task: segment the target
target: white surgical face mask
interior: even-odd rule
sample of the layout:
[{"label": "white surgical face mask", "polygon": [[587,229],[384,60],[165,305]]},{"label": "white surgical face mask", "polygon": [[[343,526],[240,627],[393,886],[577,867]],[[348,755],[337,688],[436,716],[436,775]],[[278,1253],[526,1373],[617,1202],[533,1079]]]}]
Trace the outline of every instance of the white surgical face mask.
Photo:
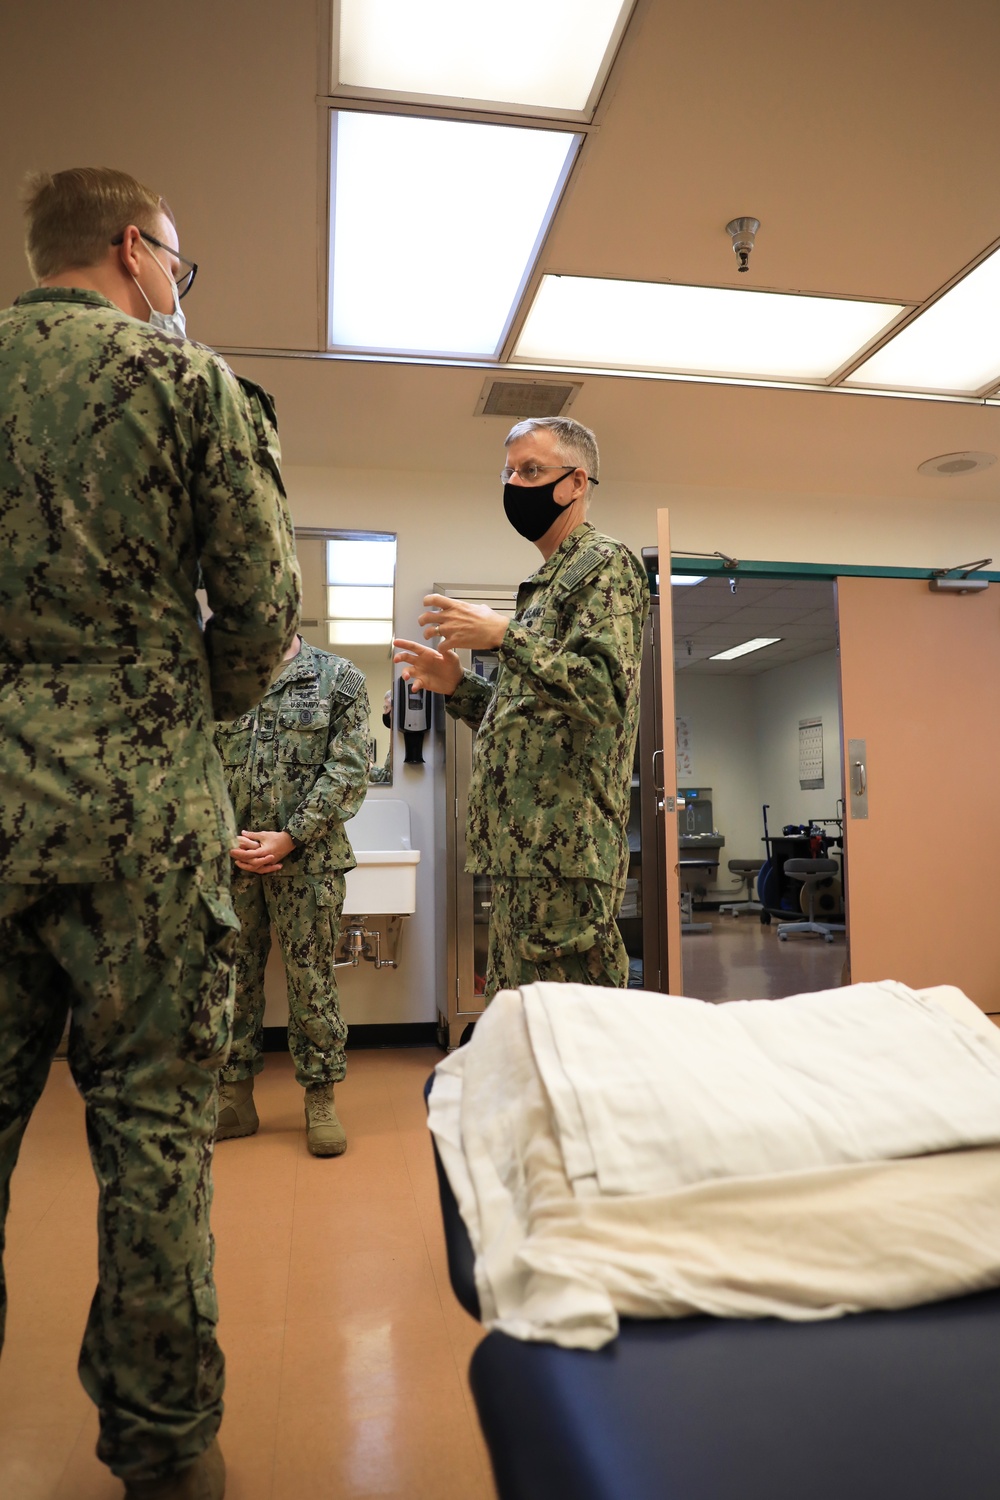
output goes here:
[{"label": "white surgical face mask", "polygon": [[167,334],[182,338],[186,338],[186,317],[180,305],[176,282],[143,239],[142,244],[168,280],[171,288],[174,306],[172,313],[162,313],[153,307],[137,279],[133,277],[139,290],[150,309],[149,325]]}]

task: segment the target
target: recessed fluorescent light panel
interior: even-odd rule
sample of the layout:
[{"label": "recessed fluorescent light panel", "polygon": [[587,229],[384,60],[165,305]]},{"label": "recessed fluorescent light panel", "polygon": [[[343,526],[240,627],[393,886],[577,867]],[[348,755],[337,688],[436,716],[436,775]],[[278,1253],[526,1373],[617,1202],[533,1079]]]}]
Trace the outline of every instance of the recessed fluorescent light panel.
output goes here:
[{"label": "recessed fluorescent light panel", "polygon": [[711,656],[709,660],[725,661],[737,658],[779,642],[783,638],[754,638],[728,650]]},{"label": "recessed fluorescent light panel", "polygon": [[332,117],[330,342],[333,347],[413,354],[492,356],[499,350],[581,138],[571,132],[338,110]]},{"label": "recessed fluorescent light panel", "polygon": [[847,377],[845,384],[946,394],[977,393],[1000,381],[1000,343],[996,334],[1000,323],[1000,251],[994,252]]},{"label": "recessed fluorescent light panel", "polygon": [[585,116],[591,112],[635,0],[504,0],[504,5],[488,5],[479,0],[349,0],[340,0],[340,22],[334,71],[338,86],[371,96],[486,103],[500,107],[558,111]]},{"label": "recessed fluorescent light panel", "polygon": [[707,575],[670,575],[670,582],[672,586],[679,587],[694,586],[704,581]]},{"label": "recessed fluorescent light panel", "polygon": [[903,310],[902,305],[789,294],[606,279],[548,275],[544,276],[516,346],[514,358],[522,361],[806,381],[826,380],[891,324]]}]

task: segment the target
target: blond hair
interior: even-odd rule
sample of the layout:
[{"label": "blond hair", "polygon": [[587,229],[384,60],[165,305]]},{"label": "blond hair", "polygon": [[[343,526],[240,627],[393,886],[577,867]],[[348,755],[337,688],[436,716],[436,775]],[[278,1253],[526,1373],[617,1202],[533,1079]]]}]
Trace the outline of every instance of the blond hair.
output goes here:
[{"label": "blond hair", "polygon": [[52,174],[41,172],[28,174],[21,198],[27,223],[25,247],[31,273],[37,282],[73,268],[94,266],[103,260],[109,245],[130,224],[155,234],[159,215],[164,215],[173,223],[173,215],[165,200],[125,173],[106,168],[75,168]]}]

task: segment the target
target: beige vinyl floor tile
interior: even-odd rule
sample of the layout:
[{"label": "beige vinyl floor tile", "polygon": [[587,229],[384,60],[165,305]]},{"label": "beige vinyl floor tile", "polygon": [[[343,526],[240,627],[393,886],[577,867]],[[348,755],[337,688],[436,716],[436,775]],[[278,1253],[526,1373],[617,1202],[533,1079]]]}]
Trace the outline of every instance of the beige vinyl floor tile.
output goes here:
[{"label": "beige vinyl floor tile", "polygon": [[[441,1053],[427,1049],[353,1051],[335,1100],[350,1140],[343,1158],[316,1160],[306,1152],[302,1094],[287,1054],[270,1054],[254,1088],[262,1128],[255,1137],[221,1143],[216,1152],[213,1217],[220,1310],[219,1336],[227,1359],[226,1411],[220,1436],[228,1467],[227,1500],[356,1500],[398,1496],[407,1500],[494,1500],[495,1493],[467,1382],[468,1361],[483,1331],[461,1310],[450,1289],[422,1089]],[[122,1487],[96,1458],[97,1416],[79,1384],[75,1365],[96,1273],[95,1191],[84,1132],[83,1109],[64,1060],[57,1060],[28,1131],[13,1178],[6,1262],[11,1300],[7,1344],[0,1365],[0,1495],[5,1500],[120,1500]]]}]

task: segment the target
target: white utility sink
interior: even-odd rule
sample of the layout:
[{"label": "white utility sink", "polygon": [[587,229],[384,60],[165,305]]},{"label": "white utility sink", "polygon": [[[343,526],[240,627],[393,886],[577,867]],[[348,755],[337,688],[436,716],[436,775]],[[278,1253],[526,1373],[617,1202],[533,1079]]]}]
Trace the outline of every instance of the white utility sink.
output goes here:
[{"label": "white utility sink", "polygon": [[347,915],[409,914],[415,912],[415,873],[421,852],[410,847],[410,819],[408,803],[398,799],[376,798],[369,796],[355,817],[345,822],[344,826],[358,861],[357,866],[346,873],[346,893],[343,911]]}]

